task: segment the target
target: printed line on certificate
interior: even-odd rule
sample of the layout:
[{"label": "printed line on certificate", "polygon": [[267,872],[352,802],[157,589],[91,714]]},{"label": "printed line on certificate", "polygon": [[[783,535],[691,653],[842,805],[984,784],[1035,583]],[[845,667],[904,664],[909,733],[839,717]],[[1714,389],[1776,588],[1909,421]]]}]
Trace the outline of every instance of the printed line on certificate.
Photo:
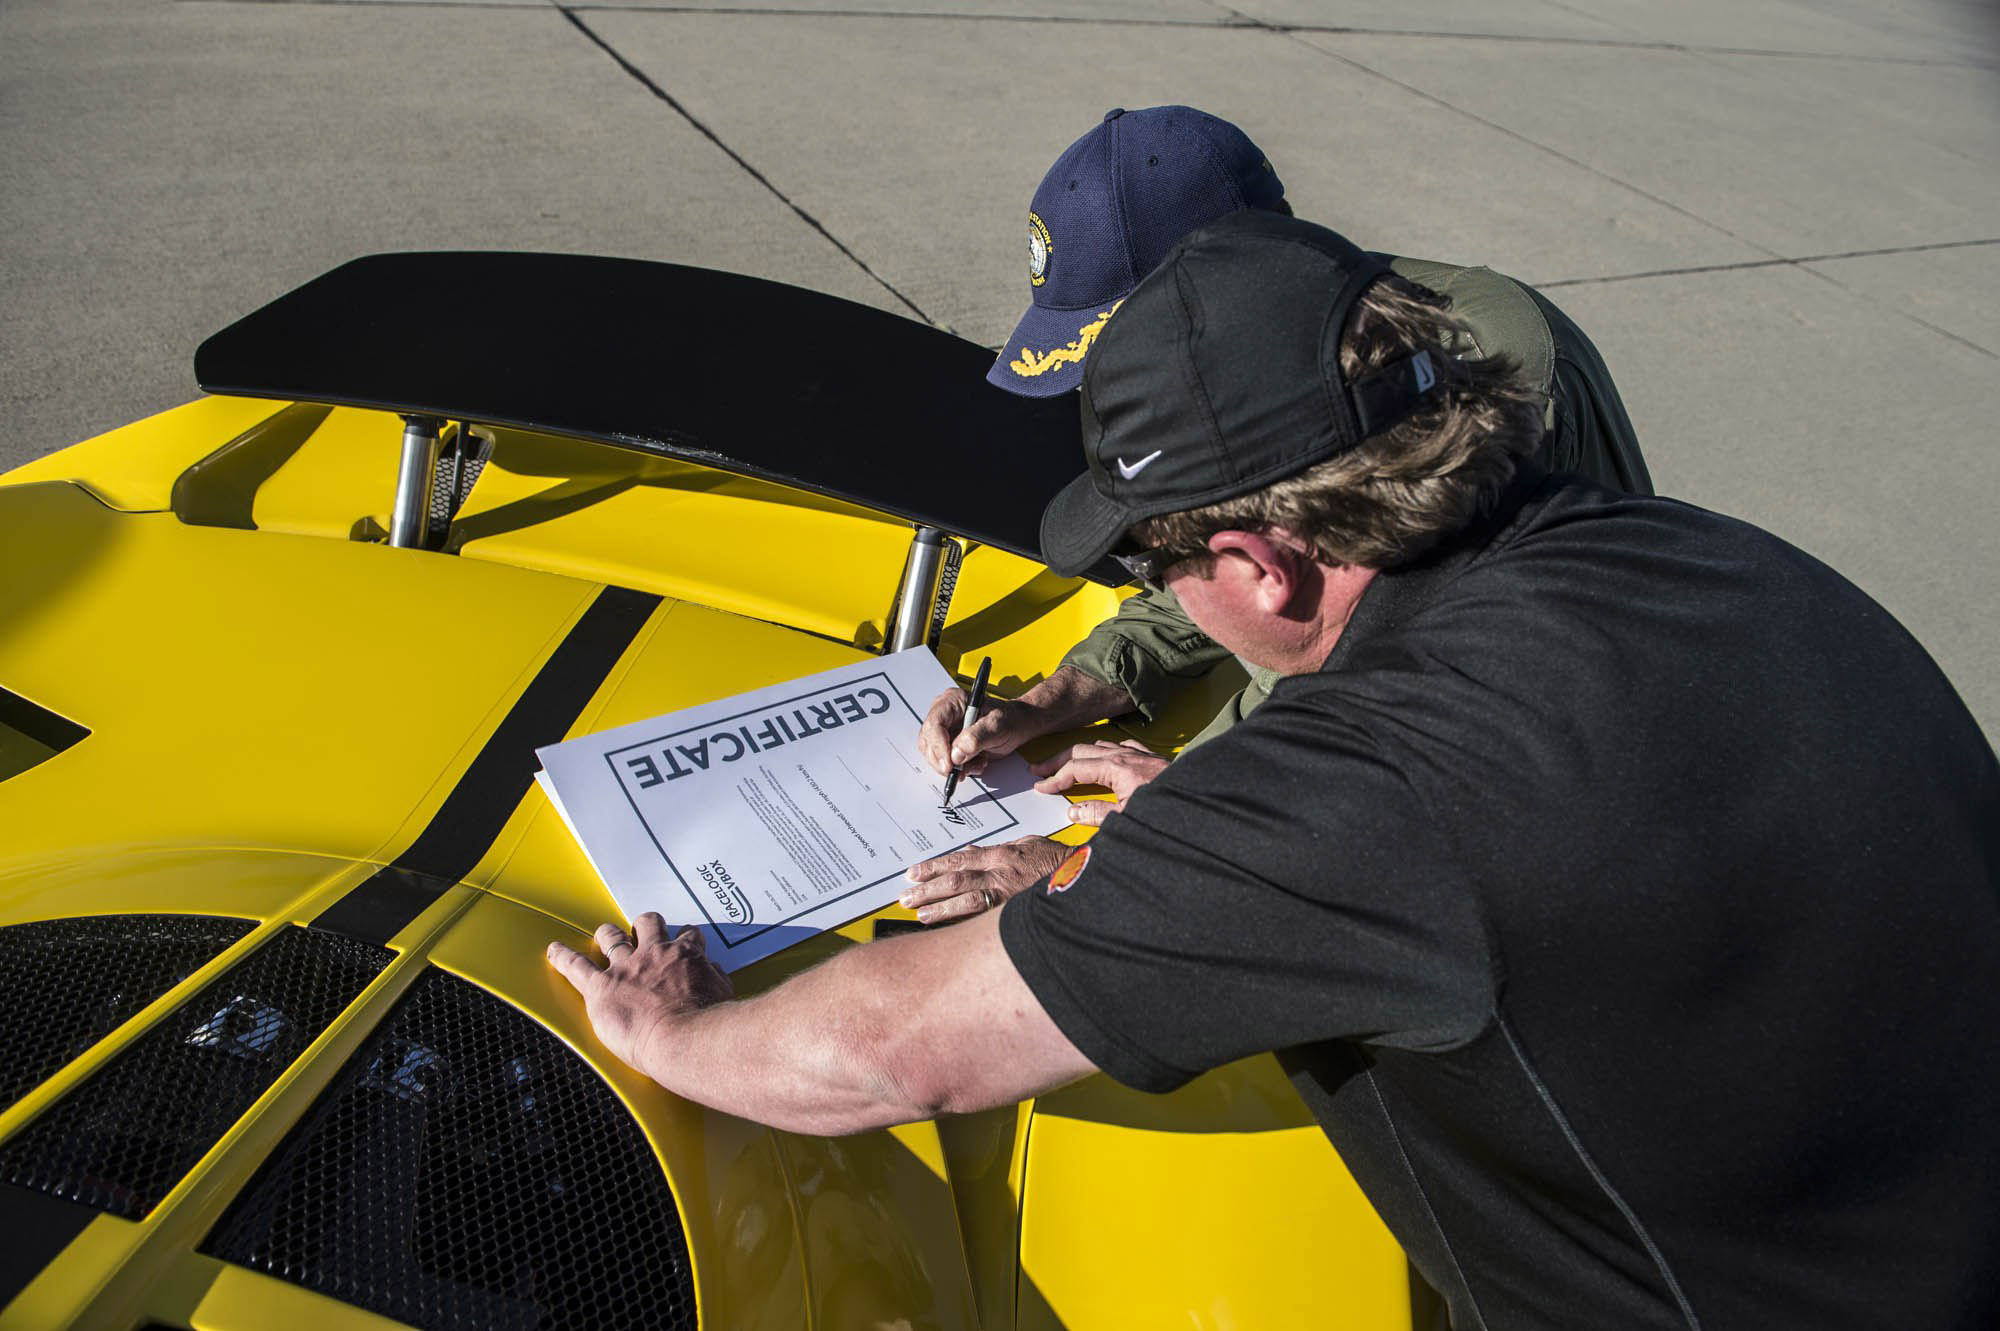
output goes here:
[{"label": "printed line on certificate", "polygon": [[925,772],[925,768],[915,761],[891,740],[884,738],[881,742],[912,772]]},{"label": "printed line on certificate", "polygon": [[919,852],[929,852],[933,847],[934,843],[929,836],[920,830],[904,826],[887,807],[877,800],[876,806],[894,826],[913,842]]}]

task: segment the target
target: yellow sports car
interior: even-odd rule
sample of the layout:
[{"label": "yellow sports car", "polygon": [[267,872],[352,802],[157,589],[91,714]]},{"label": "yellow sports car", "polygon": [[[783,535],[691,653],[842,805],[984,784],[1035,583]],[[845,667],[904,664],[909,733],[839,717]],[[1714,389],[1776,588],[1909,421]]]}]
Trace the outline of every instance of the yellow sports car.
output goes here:
[{"label": "yellow sports car", "polygon": [[[1081,467],[1073,405],[991,391],[982,348],[881,311],[750,278],[660,264],[554,255],[437,252],[361,258],[291,292],[208,340],[194,360],[205,398],[0,475],[0,1328],[357,1328],[1411,1328],[1435,1315],[1395,1247],[1269,1056],[1222,1069],[1167,1097],[1140,1096],[1099,1077],[1020,1107],[836,1140],[781,1134],[677,1100],[607,1055],[542,950],[552,937],[582,948],[613,903],[533,779],[537,746],[923,642],[950,668],[991,653],[1000,690],[1026,688],[1117,601],[1109,584],[1054,577],[1034,554],[1041,505]],[[760,962],[735,977],[750,992],[910,918],[894,909]],[[1219,701],[1220,683],[1140,735],[1170,748]]]}]

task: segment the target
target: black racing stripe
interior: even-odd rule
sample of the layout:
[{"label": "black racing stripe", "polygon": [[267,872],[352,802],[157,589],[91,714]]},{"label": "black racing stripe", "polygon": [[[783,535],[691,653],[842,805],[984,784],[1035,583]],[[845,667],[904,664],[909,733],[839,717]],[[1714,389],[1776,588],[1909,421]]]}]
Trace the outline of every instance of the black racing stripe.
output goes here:
[{"label": "black racing stripe", "polygon": [[0,726],[7,726],[50,749],[61,752],[89,735],[88,729],[0,687]]},{"label": "black racing stripe", "polygon": [[100,1213],[93,1208],[29,1188],[0,1183],[0,1233],[7,1237],[0,1245],[0,1311],[4,1309]]},{"label": "black racing stripe", "polygon": [[533,750],[561,740],[662,599],[657,595],[607,586],[585,612],[506,715],[425,828],[398,858],[329,906],[312,925],[382,945],[476,866],[527,792],[538,768]]},{"label": "black racing stripe", "polygon": [[314,919],[312,927],[334,931],[349,937],[384,944],[454,884],[454,880],[446,880],[409,872],[390,864],[348,892]]}]

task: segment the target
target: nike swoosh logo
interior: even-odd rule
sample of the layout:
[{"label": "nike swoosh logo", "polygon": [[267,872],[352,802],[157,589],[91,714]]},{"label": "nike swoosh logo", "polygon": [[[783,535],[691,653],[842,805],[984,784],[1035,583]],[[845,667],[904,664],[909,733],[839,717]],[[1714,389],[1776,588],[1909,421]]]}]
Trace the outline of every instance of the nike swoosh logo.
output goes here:
[{"label": "nike swoosh logo", "polygon": [[1157,450],[1135,463],[1127,464],[1122,457],[1116,459],[1117,467],[1122,477],[1127,480],[1133,479],[1156,459],[1162,455],[1163,450]]}]

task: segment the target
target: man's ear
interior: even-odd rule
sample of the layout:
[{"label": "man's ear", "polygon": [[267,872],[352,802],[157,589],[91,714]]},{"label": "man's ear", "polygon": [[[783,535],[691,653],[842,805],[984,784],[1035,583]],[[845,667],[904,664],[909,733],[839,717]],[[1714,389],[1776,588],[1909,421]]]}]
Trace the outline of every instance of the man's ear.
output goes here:
[{"label": "man's ear", "polygon": [[1218,574],[1232,553],[1238,559],[1236,573],[1255,600],[1256,607],[1268,615],[1287,615],[1307,588],[1314,566],[1309,558],[1289,544],[1256,532],[1224,531],[1212,535],[1207,548],[1219,557]]}]

